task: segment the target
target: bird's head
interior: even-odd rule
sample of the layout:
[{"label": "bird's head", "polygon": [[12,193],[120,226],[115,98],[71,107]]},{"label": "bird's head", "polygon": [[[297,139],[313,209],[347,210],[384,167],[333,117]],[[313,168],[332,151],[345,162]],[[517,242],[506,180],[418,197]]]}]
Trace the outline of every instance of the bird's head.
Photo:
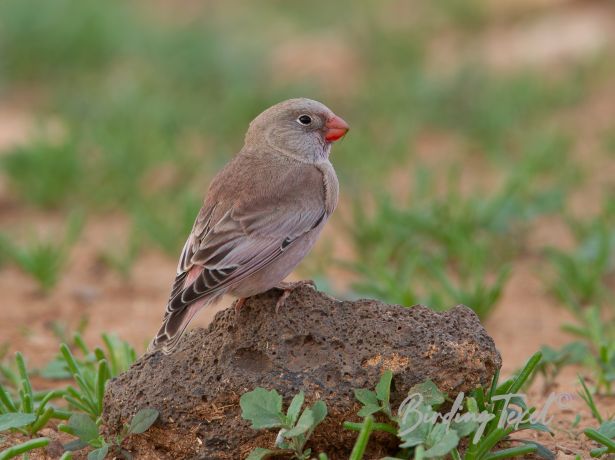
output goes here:
[{"label": "bird's head", "polygon": [[315,163],[326,160],[329,154],[332,143],[342,138],[349,129],[348,124],[323,104],[313,100],[302,98],[297,98],[284,101],[269,108],[256,117],[250,124],[246,137],[246,145],[270,148],[301,161]]}]

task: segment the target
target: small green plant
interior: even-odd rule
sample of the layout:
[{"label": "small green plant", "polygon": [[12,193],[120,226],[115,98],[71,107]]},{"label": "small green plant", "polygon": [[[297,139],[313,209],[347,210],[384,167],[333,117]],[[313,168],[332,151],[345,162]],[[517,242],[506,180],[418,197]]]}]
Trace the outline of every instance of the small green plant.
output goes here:
[{"label": "small green plant", "polygon": [[584,433],[587,437],[600,444],[601,446],[590,451],[590,455],[593,457],[600,457],[609,454],[615,454],[615,421],[613,420],[603,422],[597,430],[593,428],[588,428],[584,430]]},{"label": "small green plant", "polygon": [[81,165],[75,143],[71,141],[58,144],[53,144],[48,141],[38,140],[26,146],[19,147],[3,156],[0,165],[8,177],[13,188],[27,201],[45,208],[54,208],[67,203],[69,199],[78,196],[77,190],[81,176]]},{"label": "small green plant", "polygon": [[276,443],[276,448],[272,449],[258,448],[252,451],[248,458],[250,460],[259,460],[275,454],[292,454],[296,460],[308,460],[311,455],[311,449],[305,449],[306,444],[315,429],[325,418],[327,414],[327,409],[324,401],[316,401],[312,406],[301,411],[305,398],[303,391],[295,395],[290,404],[286,413],[282,412],[282,396],[275,390],[268,391],[262,388],[258,388],[241,396],[240,403],[243,418],[252,422],[252,428],[257,429],[280,428]]},{"label": "small green plant", "polygon": [[102,252],[99,256],[101,261],[108,267],[115,271],[121,276],[126,279],[130,278],[132,271],[132,269],[139,255],[140,255],[142,243],[133,230],[126,245],[119,249],[110,249]]},{"label": "small green plant", "polygon": [[[110,377],[114,377],[127,370],[136,359],[136,352],[132,346],[127,342],[120,339],[117,336],[104,333],[101,336],[104,345],[104,349],[97,348],[93,350],[86,344],[80,331],[74,333],[72,340],[65,340],[62,349],[66,348],[70,354],[71,359],[82,372],[87,373],[95,373],[98,363],[101,359],[105,359],[107,363]],[[60,353],[40,371],[40,375],[48,379],[53,379],[64,380],[72,378],[72,372],[65,357],[66,351]]]},{"label": "small green plant", "polygon": [[585,342],[575,341],[562,346],[559,350],[546,346],[541,346],[541,352],[543,357],[536,369],[528,381],[528,385],[532,382],[534,377],[539,373],[543,378],[543,393],[547,393],[554,384],[562,369],[566,366],[574,364],[583,364],[590,352]]},{"label": "small green plant", "polygon": [[425,170],[419,170],[410,206],[401,206],[387,196],[377,196],[374,212],[367,213],[362,199],[356,203],[353,219],[348,226],[357,255],[356,260],[346,264],[360,277],[353,287],[358,293],[371,295],[408,306],[419,303],[441,310],[462,302],[485,318],[496,304],[510,275],[513,258],[522,249],[524,237],[529,223],[539,215],[560,209],[562,201],[561,190],[556,186],[542,190],[532,190],[531,177],[539,177],[545,167],[530,164],[520,168],[525,174],[518,172],[511,175],[498,191],[486,197],[483,192],[464,197],[455,178],[454,170],[445,195],[437,193],[431,180]]},{"label": "small green plant", "polygon": [[[30,451],[44,447],[48,445],[50,441],[49,438],[43,437],[32,439],[14,446],[12,446],[0,452],[0,460],[7,460],[16,457],[20,455],[24,455],[24,458],[28,458],[26,456]],[[62,456],[62,460],[66,460],[66,458]]]},{"label": "small green plant", "polygon": [[609,311],[604,311],[596,305],[579,310],[575,310],[577,322],[573,324],[566,324],[561,328],[578,339],[565,345],[558,350],[544,345],[541,349],[544,357],[536,370],[544,376],[544,392],[547,392],[563,368],[568,365],[577,364],[585,365],[594,372],[594,379],[596,383],[596,391],[611,395],[613,390],[613,384],[615,380],[615,324]]},{"label": "small green plant", "polygon": [[568,225],[576,241],[576,247],[572,250],[566,251],[555,248],[547,248],[546,256],[555,270],[555,275],[550,283],[550,287],[555,296],[576,313],[588,305],[601,303],[609,299],[609,291],[606,284],[607,278],[615,273],[615,231],[613,231],[613,219],[608,209],[608,202],[606,202],[600,215],[589,222],[569,218]]},{"label": "small green plant", "polygon": [[[62,397],[65,393],[60,390],[48,391],[40,393],[34,393],[24,359],[21,353],[17,352],[15,358],[17,373],[12,372],[9,368],[4,367],[3,374],[13,386],[13,391],[6,386],[0,384],[0,431],[14,430],[30,436],[34,435],[46,425],[51,418],[60,419],[67,419],[70,414],[52,405],[51,401]],[[11,393],[17,394],[16,399]]]},{"label": "small green plant", "polygon": [[[121,449],[121,443],[128,435],[145,432],[158,416],[158,412],[152,409],[144,409],[138,412],[120,434],[110,442],[104,439],[98,432],[105,385],[109,378],[127,369],[136,358],[136,353],[130,345],[114,336],[106,334],[102,335],[104,350],[100,348],[91,349],[85,343],[80,332],[76,332],[69,346],[63,342],[60,348],[60,355],[38,374],[45,378],[54,379],[73,379],[77,387],[70,386],[61,390],[34,392],[30,380],[23,356],[17,352],[15,360],[15,370],[6,365],[0,365],[0,374],[3,382],[0,386],[0,431],[10,430],[33,436],[52,419],[69,420],[66,425],[60,425],[63,430],[78,437],[78,441],[68,446],[75,449],[88,445],[95,448],[88,456],[88,460],[102,460],[108,452],[117,452],[128,459],[130,454]],[[35,442],[27,442],[21,445],[14,446],[0,454],[0,458],[9,458],[44,445],[42,439]],[[51,401],[62,398],[67,401],[72,411],[61,410],[53,405]],[[67,333],[61,328],[60,335],[64,337]],[[72,458],[68,454],[61,458],[66,459]]]},{"label": "small green plant", "polygon": [[60,430],[79,438],[65,446],[68,451],[75,451],[89,446],[95,449],[88,453],[88,460],[103,460],[110,453],[117,455],[121,455],[126,459],[132,459],[131,453],[121,447],[122,442],[129,436],[133,434],[140,434],[148,430],[154,423],[160,414],[156,409],[145,408],[140,410],[134,415],[129,424],[125,424],[121,432],[111,441],[106,440],[99,432],[99,427],[88,415],[80,413],[76,413],[71,416],[67,424],[58,426]]},{"label": "small green plant", "polygon": [[61,240],[35,238],[24,244],[16,244],[3,235],[0,239],[0,252],[4,252],[9,260],[11,260],[36,280],[43,292],[48,292],[55,286],[67,261],[70,250],[80,233],[83,225],[83,216],[79,213],[74,213],[69,217],[64,236]]},{"label": "small green plant", "polygon": [[[414,387],[409,391],[410,395],[421,394],[421,403],[413,409],[411,414],[404,414],[404,406],[400,407],[397,415],[393,414],[390,405],[390,388],[393,375],[391,371],[385,371],[374,391],[363,389],[355,390],[355,396],[364,405],[357,415],[371,418],[374,413],[383,412],[394,424],[363,422],[359,436],[353,450],[357,459],[363,458],[358,454],[366,450],[362,446],[372,430],[380,430],[395,434],[399,437],[402,450],[399,455],[409,454],[410,450],[414,449],[414,458],[438,458],[447,454],[458,445],[460,437],[465,435],[475,428],[474,424],[454,424],[449,428],[443,423],[430,424],[421,420],[433,419],[435,413],[431,407],[437,407],[445,401],[445,397],[431,381],[427,381]],[[351,429],[356,429],[357,425],[346,421],[344,427]]]},{"label": "small green plant", "polygon": [[[492,269],[488,265],[490,249],[484,244],[474,245],[470,254],[466,257],[454,252],[463,246],[468,249],[468,244],[461,243],[461,239],[438,241],[439,236],[435,231],[436,226],[451,226],[446,217],[433,215],[428,210],[424,215],[416,208],[405,216],[384,202],[380,202],[378,208],[379,215],[369,222],[365,216],[356,215],[354,227],[355,245],[360,256],[350,266],[360,277],[353,287],[358,293],[370,295],[405,305],[421,303],[440,310],[461,302],[473,308],[481,316],[485,316],[498,299],[510,271],[505,264],[494,270],[498,273],[493,280],[485,274]],[[378,229],[369,227],[382,225],[376,222],[385,223],[381,235],[371,234]]]},{"label": "small green plant", "polygon": [[577,377],[582,388],[578,393],[581,398],[586,404],[590,410],[594,418],[600,423],[604,423],[604,418],[598,409],[596,404],[592,393],[586,384],[584,379],[580,376]]},{"label": "small green plant", "polygon": [[136,353],[131,346],[115,337],[106,334],[102,336],[106,349],[106,353],[102,348],[97,348],[91,351],[84,342],[80,335],[76,333],[74,342],[83,355],[84,359],[77,359],[67,344],[60,345],[61,357],[68,372],[77,384],[78,390],[71,386],[67,387],[64,397],[71,406],[88,414],[96,421],[102,413],[105,384],[108,379],[127,369],[136,360]]},{"label": "small green plant", "polygon": [[55,320],[50,323],[51,330],[60,343],[70,343],[74,336],[75,338],[78,334],[80,338],[88,326],[89,321],[89,317],[85,314],[81,315],[75,328],[73,333],[67,323],[61,320]]},{"label": "small green plant", "polygon": [[110,378],[110,374],[107,362],[103,355],[97,356],[98,360],[96,370],[93,372],[89,369],[79,365],[78,361],[75,359],[70,350],[65,344],[61,344],[61,351],[68,368],[80,391],[71,386],[67,387],[65,396],[64,397],[71,406],[88,414],[96,419],[102,415],[104,392],[106,381]]},{"label": "small green plant", "polygon": [[612,394],[613,384],[615,381],[615,323],[612,318],[610,312],[604,312],[597,306],[593,306],[578,312],[577,317],[578,321],[577,324],[567,324],[563,326],[564,330],[574,335],[583,341],[586,345],[587,352],[585,358],[585,362],[595,371],[596,387],[596,391],[603,391],[607,394]]},{"label": "small green plant", "polygon": [[601,445],[601,446],[590,451],[590,455],[597,458],[606,455],[615,453],[615,420],[605,420],[605,417],[599,411],[592,394],[582,377],[578,376],[579,382],[582,389],[578,392],[580,396],[589,408],[593,416],[600,425],[598,429],[592,428],[585,428],[584,435]]},{"label": "small green plant", "polygon": [[[390,407],[390,387],[393,373],[385,371],[374,391],[363,389],[355,390],[355,396],[364,405],[357,415],[371,418],[374,414],[382,413],[389,419],[390,423],[377,423],[372,420],[361,423],[345,422],[344,427],[361,433],[355,445],[353,460],[361,460],[370,431],[382,431],[397,435],[400,441],[400,450],[395,459],[418,459],[441,458],[449,454],[453,459],[482,460],[513,457],[534,452],[546,458],[554,458],[545,448],[530,440],[525,445],[493,451],[498,442],[506,440],[511,433],[527,429],[549,431],[546,426],[526,420],[522,416],[534,413],[536,408],[528,408],[521,398],[512,398],[507,402],[503,395],[517,393],[528,380],[541,359],[541,352],[534,354],[518,375],[499,385],[497,372],[488,391],[478,388],[466,400],[466,408],[472,417],[457,419],[456,414],[452,415],[447,423],[437,410],[448,398],[429,380],[412,388],[407,399],[395,414]],[[463,457],[458,449],[459,441],[465,437],[470,438]],[[519,422],[507,425],[500,422],[516,416]],[[459,410],[462,402],[459,396],[453,404]]]}]

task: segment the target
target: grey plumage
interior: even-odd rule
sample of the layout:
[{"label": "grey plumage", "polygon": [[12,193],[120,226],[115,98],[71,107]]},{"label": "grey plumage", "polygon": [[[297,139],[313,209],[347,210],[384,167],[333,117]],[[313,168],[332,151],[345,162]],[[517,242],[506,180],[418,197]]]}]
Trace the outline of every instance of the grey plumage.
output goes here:
[{"label": "grey plumage", "polygon": [[[339,181],[328,158],[332,140],[342,137],[348,126],[321,103],[305,99],[293,99],[276,105],[262,113],[250,124],[243,148],[214,178],[182,252],[161,328],[150,346],[150,351],[161,349],[167,353],[175,346],[192,317],[201,307],[212,303],[225,294],[245,298],[275,287],[289,274],[313,246],[320,232],[337,205]],[[313,121],[305,127],[297,118],[307,114]]]}]

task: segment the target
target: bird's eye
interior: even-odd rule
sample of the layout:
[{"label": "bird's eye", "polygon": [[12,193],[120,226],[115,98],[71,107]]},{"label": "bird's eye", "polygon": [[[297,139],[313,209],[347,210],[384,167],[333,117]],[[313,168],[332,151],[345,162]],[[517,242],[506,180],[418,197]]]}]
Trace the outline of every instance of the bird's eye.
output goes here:
[{"label": "bird's eye", "polygon": [[305,126],[310,125],[312,121],[312,118],[308,115],[302,115],[298,117],[297,121],[301,124]]}]

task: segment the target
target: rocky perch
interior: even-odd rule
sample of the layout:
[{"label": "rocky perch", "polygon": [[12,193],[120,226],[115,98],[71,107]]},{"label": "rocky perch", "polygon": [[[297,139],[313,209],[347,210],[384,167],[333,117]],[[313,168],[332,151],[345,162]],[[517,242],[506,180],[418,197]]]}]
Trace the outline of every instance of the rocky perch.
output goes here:
[{"label": "rocky perch", "polygon": [[[489,383],[494,373],[501,365],[501,357],[473,311],[463,305],[439,314],[423,306],[408,308],[372,300],[339,301],[309,287],[294,290],[276,315],[275,304],[281,292],[274,290],[249,299],[236,316],[233,308],[220,312],[207,329],[197,329],[186,335],[175,352],[167,356],[157,353],[140,358],[128,371],[109,382],[105,395],[104,426],[109,435],[118,432],[126,421],[142,407],[159,409],[160,418],[150,430],[127,441],[136,458],[177,459],[243,459],[255,446],[272,447],[277,431],[254,431],[241,416],[239,396],[259,386],[277,390],[284,398],[285,408],[296,393],[303,390],[309,403],[318,399],[326,401],[329,416],[316,430],[309,443],[313,452],[327,452],[330,459],[347,458],[358,433],[341,429],[344,420],[360,421],[355,414],[360,407],[352,394],[355,388],[373,388],[385,369],[393,370],[392,402],[399,404],[413,385],[430,379],[451,396]],[[394,437],[383,433],[371,438],[368,459],[395,453],[396,443]]]}]

